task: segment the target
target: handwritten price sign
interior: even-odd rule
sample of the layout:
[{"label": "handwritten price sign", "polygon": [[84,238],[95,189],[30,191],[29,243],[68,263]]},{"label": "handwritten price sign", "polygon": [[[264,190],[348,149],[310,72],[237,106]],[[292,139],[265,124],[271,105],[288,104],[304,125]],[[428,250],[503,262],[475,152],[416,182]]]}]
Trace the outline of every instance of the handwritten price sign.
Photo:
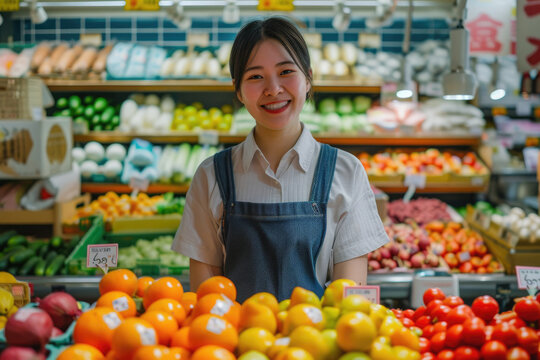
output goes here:
[{"label": "handwritten price sign", "polygon": [[87,268],[94,268],[99,267],[106,273],[109,267],[117,267],[118,253],[118,244],[117,243],[113,244],[106,244],[88,245],[87,250]]},{"label": "handwritten price sign", "polygon": [[349,286],[344,288],[344,297],[354,294],[358,294],[363,296],[367,298],[370,302],[378,304],[380,303],[380,286]]},{"label": "handwritten price sign", "polygon": [[540,287],[540,267],[516,266],[516,273],[518,284],[518,289],[527,289],[532,296]]}]

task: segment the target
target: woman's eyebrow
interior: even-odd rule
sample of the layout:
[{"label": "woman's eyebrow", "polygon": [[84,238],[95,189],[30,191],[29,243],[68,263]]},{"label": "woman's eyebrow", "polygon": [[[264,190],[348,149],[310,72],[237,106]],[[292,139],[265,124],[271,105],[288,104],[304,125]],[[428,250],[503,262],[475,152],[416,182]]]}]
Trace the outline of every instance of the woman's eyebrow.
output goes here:
[{"label": "woman's eyebrow", "polygon": [[[292,65],[296,64],[292,61],[288,60],[284,61],[283,61],[276,64],[275,67],[277,67],[285,65]],[[264,68],[261,66],[253,66],[245,69],[245,73],[246,72],[253,70],[258,70]]]}]

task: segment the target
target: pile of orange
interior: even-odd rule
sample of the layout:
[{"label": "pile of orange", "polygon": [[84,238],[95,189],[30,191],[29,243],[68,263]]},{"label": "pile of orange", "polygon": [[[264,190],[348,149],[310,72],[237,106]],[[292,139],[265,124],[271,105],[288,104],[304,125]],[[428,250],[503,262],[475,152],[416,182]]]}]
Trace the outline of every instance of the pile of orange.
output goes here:
[{"label": "pile of orange", "polygon": [[[271,293],[257,293],[241,304],[236,301],[236,288],[232,281],[222,276],[212,277],[203,282],[196,292],[185,292],[177,278],[165,277],[155,280],[148,277],[137,278],[131,271],[122,269],[109,272],[100,282],[100,296],[95,308],[87,311],[77,321],[74,331],[75,345],[68,347],[58,359],[85,360],[155,360],[160,359],[175,360],[323,360],[405,358],[412,360],[420,360],[418,337],[397,320],[393,312],[383,306],[371,303],[359,294],[343,298],[344,287],[355,284],[349,280],[336,280],[326,290],[321,300],[311,291],[298,287],[293,290],[290,299],[279,302]],[[142,298],[143,308],[136,308],[133,296]]]}]

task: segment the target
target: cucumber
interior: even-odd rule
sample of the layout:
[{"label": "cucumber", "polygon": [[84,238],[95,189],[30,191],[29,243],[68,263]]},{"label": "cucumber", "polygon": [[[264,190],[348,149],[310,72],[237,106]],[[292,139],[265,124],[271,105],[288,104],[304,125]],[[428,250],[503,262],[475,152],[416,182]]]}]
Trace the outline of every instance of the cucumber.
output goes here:
[{"label": "cucumber", "polygon": [[24,276],[30,274],[34,268],[41,260],[41,258],[37,256],[33,256],[25,262],[23,266],[19,268],[19,274]]},{"label": "cucumber", "polygon": [[47,267],[54,259],[58,254],[57,252],[53,250],[54,251],[50,251],[45,258],[46,263]]},{"label": "cucumber", "polygon": [[7,243],[10,238],[18,234],[14,230],[10,230],[0,234],[0,248],[3,248]]},{"label": "cucumber", "polygon": [[37,253],[40,249],[42,246],[46,246],[48,244],[44,241],[40,240],[39,241],[35,241],[31,242],[28,244],[28,248],[33,250]]},{"label": "cucumber", "polygon": [[49,244],[47,243],[45,243],[45,245],[39,248],[40,249],[36,251],[36,255],[40,257],[40,258],[44,258],[48,252],[49,250]]},{"label": "cucumber", "polygon": [[0,258],[0,269],[5,269],[7,268],[9,264],[9,260],[10,256],[18,251],[22,250],[20,249],[16,249],[18,250],[7,251],[6,250]]},{"label": "cucumber", "polygon": [[63,243],[63,241],[61,237],[57,236],[50,238],[50,246],[53,248],[60,248]]},{"label": "cucumber", "polygon": [[66,256],[62,254],[54,258],[54,260],[46,267],[45,272],[45,276],[52,276],[56,274],[60,269],[63,265],[66,258]]},{"label": "cucumber", "polygon": [[16,245],[14,246],[9,246],[4,249],[3,254],[7,254],[8,253],[12,254],[19,251],[23,250],[27,248],[25,245]]},{"label": "cucumber", "polygon": [[43,276],[45,272],[45,270],[47,263],[45,259],[41,258],[40,258],[37,264],[35,265],[34,270],[34,274],[38,276]]},{"label": "cucumber", "polygon": [[26,245],[27,243],[27,238],[21,235],[15,235],[8,239],[7,244],[8,248],[9,246],[22,245]]},{"label": "cucumber", "polygon": [[15,253],[10,256],[9,261],[12,264],[19,264],[23,263],[33,256],[35,256],[35,254],[34,250],[30,249],[27,248]]}]

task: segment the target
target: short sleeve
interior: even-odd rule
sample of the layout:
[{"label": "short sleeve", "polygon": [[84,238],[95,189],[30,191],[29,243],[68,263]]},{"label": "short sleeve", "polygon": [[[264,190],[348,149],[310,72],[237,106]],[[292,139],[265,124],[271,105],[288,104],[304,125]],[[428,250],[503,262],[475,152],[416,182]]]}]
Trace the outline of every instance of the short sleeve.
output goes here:
[{"label": "short sleeve", "polygon": [[219,220],[214,215],[211,205],[210,194],[216,186],[213,165],[213,157],[204,161],[197,170],[193,178],[189,189],[186,195],[186,201],[181,222],[172,246],[173,250],[195,260],[214,266],[220,267],[223,265],[224,251],[223,243],[219,234]]},{"label": "short sleeve", "polygon": [[366,173],[358,159],[354,159],[354,175],[351,182],[351,187],[347,192],[346,198],[344,211],[341,214],[337,225],[333,250],[333,254],[334,264],[352,259],[369,253],[386,244],[389,240],[377,210],[375,198]]}]

